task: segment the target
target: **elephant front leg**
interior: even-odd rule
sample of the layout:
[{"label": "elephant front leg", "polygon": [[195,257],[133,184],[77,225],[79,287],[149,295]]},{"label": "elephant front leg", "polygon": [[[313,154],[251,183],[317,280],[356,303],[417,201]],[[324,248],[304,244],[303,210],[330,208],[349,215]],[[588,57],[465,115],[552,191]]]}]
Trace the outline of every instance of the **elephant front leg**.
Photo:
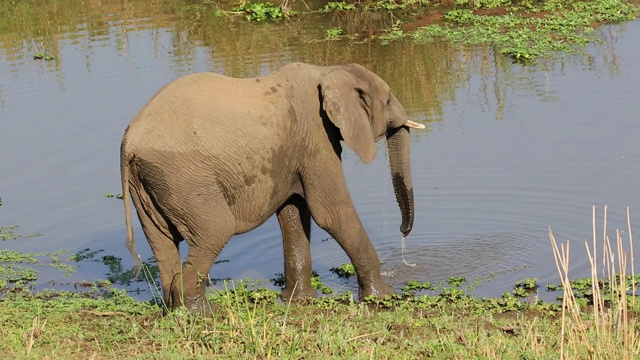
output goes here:
[{"label": "elephant front leg", "polygon": [[344,212],[353,214],[345,217],[354,219],[351,225],[334,227],[327,227],[327,231],[332,235],[347,254],[355,268],[359,287],[359,299],[363,299],[368,296],[372,295],[378,297],[395,294],[395,290],[389,285],[382,280],[380,262],[376,252],[357,215],[354,210],[345,209]]},{"label": "elephant front leg", "polygon": [[277,215],[283,236],[284,258],[284,265],[285,287],[280,296],[284,300],[295,300],[303,298],[313,297],[314,298],[318,296],[317,291],[312,288],[311,281],[310,227],[310,215],[308,207],[305,201],[300,196],[294,195],[278,210]]},{"label": "elephant front leg", "polygon": [[340,164],[333,168],[322,169],[309,173],[313,175],[313,181],[305,182],[305,189],[308,206],[316,223],[333,237],[347,254],[355,268],[359,286],[359,299],[372,295],[381,297],[395,293],[394,289],[383,281],[381,274],[380,262],[376,252],[356,212],[345,183]]}]

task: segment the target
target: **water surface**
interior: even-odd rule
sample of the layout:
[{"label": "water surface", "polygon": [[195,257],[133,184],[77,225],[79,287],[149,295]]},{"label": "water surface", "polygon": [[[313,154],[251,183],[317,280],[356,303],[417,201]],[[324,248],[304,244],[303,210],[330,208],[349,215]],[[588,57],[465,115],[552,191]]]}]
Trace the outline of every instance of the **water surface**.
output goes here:
[{"label": "water surface", "polygon": [[[122,257],[126,266],[131,265],[124,243],[126,238],[122,202],[103,195],[119,192],[119,147],[124,129],[139,109],[167,82],[196,71],[213,71],[239,77],[265,75],[284,64],[295,61],[329,64],[356,62],[372,69],[388,82],[413,119],[428,125],[426,131],[412,133],[412,165],[416,202],[415,228],[406,241],[404,258],[415,266],[404,265],[401,252],[400,218],[390,181],[383,143],[374,164],[364,166],[350,150],[345,151],[344,164],[348,184],[360,216],[382,260],[387,281],[399,289],[408,279],[437,282],[452,276],[481,277],[496,276],[475,290],[477,296],[498,295],[512,289],[514,281],[537,276],[542,284],[558,282],[547,230],[551,225],[558,240],[572,239],[572,271],[575,276],[589,275],[583,240],[591,239],[592,205],[598,205],[598,232],[602,232],[602,205],[609,204],[609,235],[616,228],[626,229],[626,207],[640,211],[637,187],[640,122],[639,84],[640,76],[639,21],[599,29],[606,43],[589,47],[583,55],[546,60],[539,66],[514,65],[490,46],[466,49],[440,43],[418,46],[407,40],[384,45],[361,38],[321,42],[325,30],[348,21],[347,32],[389,25],[390,16],[375,14],[303,16],[285,24],[252,24],[239,17],[217,17],[210,9],[180,1],[86,1],[64,0],[55,5],[18,9],[0,15],[0,197],[0,225],[20,224],[22,232],[45,233],[40,237],[2,243],[10,249],[26,251],[105,249],[104,253]],[[219,257],[230,261],[213,266],[212,278],[270,278],[282,270],[282,245],[278,224],[273,218],[258,229],[232,239]],[[355,280],[344,282],[331,275],[329,268],[349,261],[345,254],[325,232],[315,226],[312,231],[313,266],[328,284],[340,289],[355,290]],[[102,279],[105,266],[89,262],[81,265],[70,281]],[[143,258],[152,256],[136,218],[137,246]],[[35,61],[32,56],[41,50],[57,57],[54,61]],[[58,272],[44,272],[41,281],[61,278]]]}]

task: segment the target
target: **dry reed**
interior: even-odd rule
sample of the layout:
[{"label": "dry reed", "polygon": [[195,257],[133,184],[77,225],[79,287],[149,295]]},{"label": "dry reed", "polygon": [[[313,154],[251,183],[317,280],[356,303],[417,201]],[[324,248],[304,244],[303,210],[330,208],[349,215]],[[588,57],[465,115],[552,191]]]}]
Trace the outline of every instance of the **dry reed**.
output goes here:
[{"label": "dry reed", "polygon": [[[602,255],[602,264],[597,264],[597,255],[598,245],[596,227],[596,207],[593,206],[593,237],[591,249],[587,240],[585,244],[591,268],[592,304],[591,308],[581,305],[573,291],[569,278],[569,240],[559,247],[550,228],[549,235],[557,267],[563,288],[562,309],[562,327],[560,337],[561,359],[580,358],[603,359],[634,359],[640,355],[640,336],[635,305],[635,295],[637,287],[635,280],[633,261],[633,241],[631,231],[630,211],[627,207],[628,240],[631,256],[624,250],[624,239],[620,230],[616,230],[615,250],[607,233],[607,209],[605,205],[601,247]],[[632,276],[631,299],[628,299],[627,272],[628,265],[630,265]],[[598,277],[598,266],[602,266],[602,278]]]}]

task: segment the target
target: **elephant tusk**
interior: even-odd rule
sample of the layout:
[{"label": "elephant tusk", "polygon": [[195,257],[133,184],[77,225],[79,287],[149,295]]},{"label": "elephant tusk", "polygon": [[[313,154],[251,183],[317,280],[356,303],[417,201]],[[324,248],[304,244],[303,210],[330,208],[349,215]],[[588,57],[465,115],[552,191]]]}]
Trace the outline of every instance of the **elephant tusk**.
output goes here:
[{"label": "elephant tusk", "polygon": [[408,119],[404,125],[410,128],[419,129],[424,129],[426,125],[420,124],[419,123],[409,120]]}]

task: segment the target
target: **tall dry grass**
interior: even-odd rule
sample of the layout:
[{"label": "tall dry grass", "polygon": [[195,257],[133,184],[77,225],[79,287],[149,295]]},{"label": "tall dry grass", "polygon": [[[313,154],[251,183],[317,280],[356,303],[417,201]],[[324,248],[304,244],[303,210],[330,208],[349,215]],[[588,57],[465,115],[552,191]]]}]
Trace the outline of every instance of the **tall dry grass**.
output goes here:
[{"label": "tall dry grass", "polygon": [[[562,327],[559,341],[561,348],[561,359],[637,359],[640,355],[640,334],[635,296],[637,288],[635,275],[630,213],[627,207],[627,237],[625,238],[622,231],[615,229],[616,238],[612,241],[607,233],[607,207],[605,206],[601,241],[599,243],[596,222],[596,207],[593,206],[593,237],[591,246],[586,239],[585,244],[591,268],[592,306],[583,306],[576,298],[569,279],[569,269],[570,241],[558,245],[550,227],[549,235],[563,289]],[[631,269],[631,285],[627,281],[627,268]],[[626,240],[629,245],[629,253],[624,248]],[[601,262],[598,264],[598,251],[601,251]],[[600,270],[602,275],[598,276]]]}]

